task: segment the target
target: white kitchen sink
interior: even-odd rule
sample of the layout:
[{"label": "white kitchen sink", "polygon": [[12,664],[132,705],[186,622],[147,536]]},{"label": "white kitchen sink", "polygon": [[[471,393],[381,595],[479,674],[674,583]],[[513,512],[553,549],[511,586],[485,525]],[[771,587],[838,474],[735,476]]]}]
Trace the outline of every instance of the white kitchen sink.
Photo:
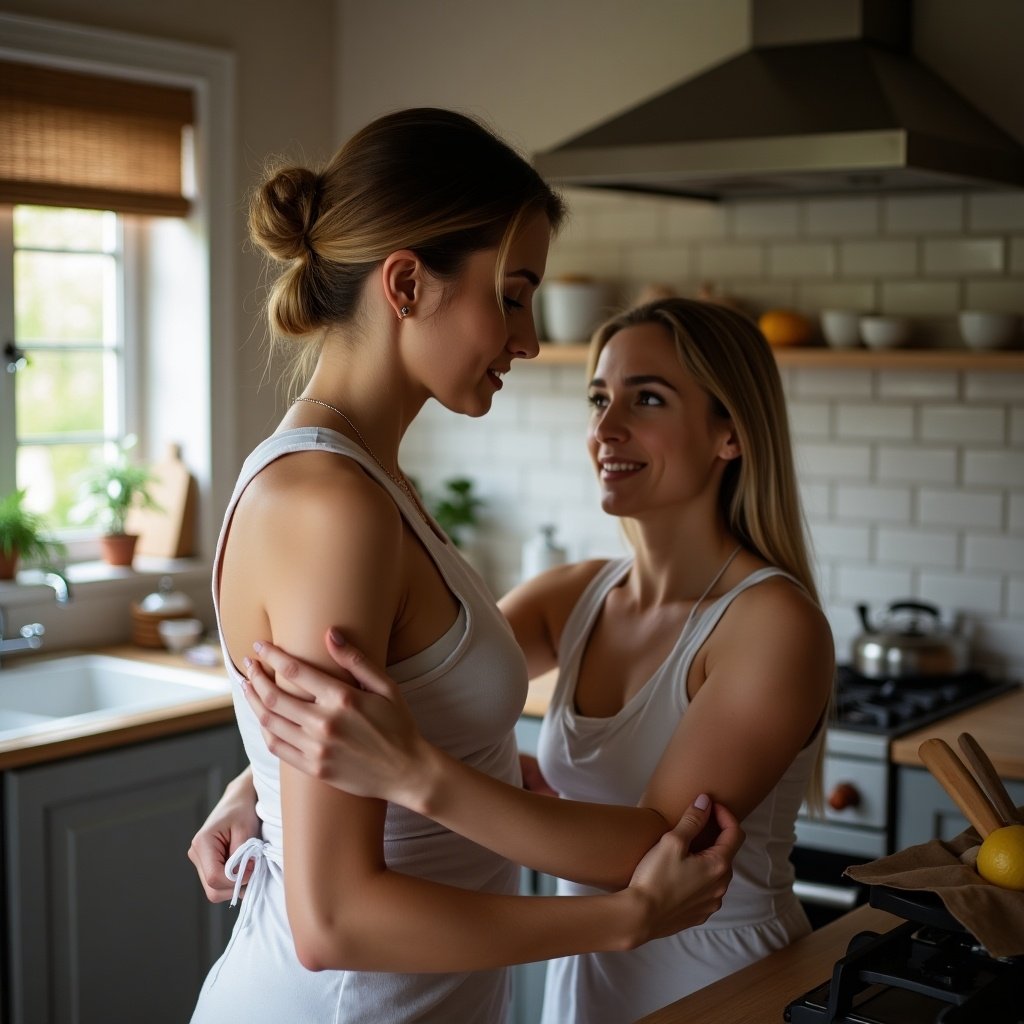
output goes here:
[{"label": "white kitchen sink", "polygon": [[171,667],[105,655],[86,654],[51,658],[0,670],[0,742],[55,728],[83,725],[126,714],[162,708],[227,694],[230,690],[228,680],[183,668]]}]

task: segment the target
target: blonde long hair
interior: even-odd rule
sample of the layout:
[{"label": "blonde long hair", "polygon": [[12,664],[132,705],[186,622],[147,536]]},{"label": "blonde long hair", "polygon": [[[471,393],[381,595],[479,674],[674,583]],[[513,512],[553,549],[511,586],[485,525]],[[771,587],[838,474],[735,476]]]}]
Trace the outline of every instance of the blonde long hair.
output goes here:
[{"label": "blonde long hair", "polygon": [[[729,308],[703,301],[669,297],[635,307],[601,324],[592,338],[588,361],[588,380],[593,378],[602,348],[623,328],[645,324],[663,325],[673,340],[681,363],[711,398],[715,412],[731,420],[741,445],[741,457],[729,463],[722,482],[718,505],[729,529],[747,547],[769,563],[792,575],[820,607],[810,553],[810,546],[796,478],[785,399],[775,359],[767,342],[752,320]],[[809,802],[816,810],[821,807],[823,741],[810,785]]]}]

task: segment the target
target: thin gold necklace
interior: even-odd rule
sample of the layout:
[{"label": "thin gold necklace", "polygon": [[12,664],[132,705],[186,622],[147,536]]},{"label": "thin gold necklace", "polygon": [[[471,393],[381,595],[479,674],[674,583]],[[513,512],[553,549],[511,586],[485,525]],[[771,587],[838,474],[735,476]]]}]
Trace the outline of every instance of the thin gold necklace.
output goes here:
[{"label": "thin gold necklace", "polygon": [[356,424],[340,409],[324,401],[311,397],[299,396],[292,403],[305,402],[323,407],[341,417],[351,428],[362,446],[371,458],[385,474],[408,498],[416,509],[421,518],[429,525],[429,521],[419,501],[411,487],[403,475],[399,476],[391,472],[385,464],[377,456],[369,445]]}]

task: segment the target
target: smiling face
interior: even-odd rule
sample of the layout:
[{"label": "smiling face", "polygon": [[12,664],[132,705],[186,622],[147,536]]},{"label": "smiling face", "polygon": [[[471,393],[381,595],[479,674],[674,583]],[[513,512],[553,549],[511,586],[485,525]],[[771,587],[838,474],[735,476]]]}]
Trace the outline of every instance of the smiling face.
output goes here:
[{"label": "smiling face", "polygon": [[730,420],[716,413],[712,399],[682,364],[668,329],[658,324],[646,323],[623,328],[611,337],[601,351],[588,392],[591,414],[587,446],[600,483],[602,508],[610,514],[638,518],[668,508],[701,501],[712,511],[716,506],[721,479],[728,462],[741,454]]},{"label": "smiling face", "polygon": [[500,285],[502,308],[494,291],[499,250],[489,249],[470,254],[463,269],[439,307],[420,346],[422,379],[434,398],[453,411],[477,417],[487,412],[515,358],[535,358],[539,348],[532,307],[533,295],[544,274],[552,226],[543,212],[528,217],[511,240]]}]

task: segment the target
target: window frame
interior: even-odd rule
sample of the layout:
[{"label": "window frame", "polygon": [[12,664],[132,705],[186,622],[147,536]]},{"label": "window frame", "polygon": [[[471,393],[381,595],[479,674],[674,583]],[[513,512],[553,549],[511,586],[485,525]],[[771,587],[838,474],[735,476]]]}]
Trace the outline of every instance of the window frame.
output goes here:
[{"label": "window frame", "polygon": [[[235,171],[237,157],[236,58],[230,52],[208,47],[0,12],[0,58],[30,60],[55,67],[187,87],[194,93],[196,115],[191,141],[195,156],[195,201],[174,242],[193,266],[196,311],[187,326],[195,339],[188,353],[188,370],[194,375],[196,408],[185,454],[199,487],[198,558],[210,562],[223,509],[229,499],[238,463],[236,372],[237,354],[235,263],[240,229],[236,217],[238,186]],[[167,329],[159,322],[167,308],[156,308],[147,290],[152,273],[145,239],[137,247],[134,268],[141,284],[126,295],[126,330],[147,341],[137,349],[138,358],[129,369],[125,416],[147,440],[146,459],[155,459],[180,429],[173,400],[146,392],[158,372],[157,352],[167,341]],[[9,402],[0,401],[0,446],[13,443],[13,419],[7,424]],[[13,489],[14,459],[0,456],[0,488]],[[38,589],[0,583],[0,604],[22,599],[18,591]],[[14,310],[0,310],[0,342],[6,341]],[[144,239],[151,233],[145,224],[134,225]]]}]

